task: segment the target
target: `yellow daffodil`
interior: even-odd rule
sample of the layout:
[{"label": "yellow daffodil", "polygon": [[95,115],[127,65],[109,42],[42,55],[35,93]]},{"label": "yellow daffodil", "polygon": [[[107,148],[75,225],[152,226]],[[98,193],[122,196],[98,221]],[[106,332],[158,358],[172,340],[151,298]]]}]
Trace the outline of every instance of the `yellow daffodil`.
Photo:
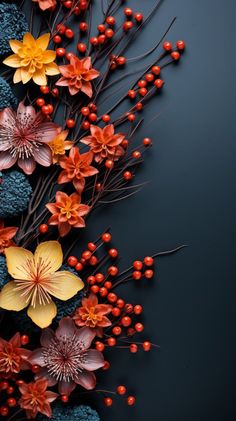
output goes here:
[{"label": "yellow daffodil", "polygon": [[60,73],[58,67],[54,61],[56,57],[56,52],[51,50],[47,50],[50,39],[50,34],[48,33],[43,35],[36,39],[29,33],[26,33],[23,38],[23,42],[16,40],[10,40],[9,42],[12,50],[15,54],[8,57],[2,62],[10,67],[17,69],[14,75],[13,82],[16,83],[21,82],[25,85],[31,78],[38,85],[47,85],[47,79],[46,75],[54,76]]},{"label": "yellow daffodil", "polygon": [[8,271],[13,278],[13,280],[7,283],[0,292],[0,307],[7,310],[20,311],[29,305],[27,313],[34,323],[42,328],[48,327],[57,313],[57,307],[50,297],[53,296],[61,300],[65,301],[73,297],[76,293],[82,289],[84,285],[81,279],[75,275],[67,271],[58,271],[62,264],[63,260],[62,250],[58,241],[48,241],[38,245],[34,255],[29,251],[20,247],[10,247],[5,250],[6,259]]},{"label": "yellow daffodil", "polygon": [[51,149],[52,153],[53,164],[58,163],[61,157],[65,156],[65,151],[70,150],[73,145],[73,143],[72,141],[66,140],[68,133],[68,131],[62,131],[48,144]]}]

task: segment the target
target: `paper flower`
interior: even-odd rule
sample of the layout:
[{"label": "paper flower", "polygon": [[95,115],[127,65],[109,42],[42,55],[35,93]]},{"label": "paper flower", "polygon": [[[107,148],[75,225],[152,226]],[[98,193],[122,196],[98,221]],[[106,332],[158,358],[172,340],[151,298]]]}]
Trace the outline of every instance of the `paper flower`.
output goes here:
[{"label": "paper flower", "polygon": [[58,180],[58,184],[69,183],[67,182],[72,182],[76,190],[81,194],[84,188],[85,184],[85,178],[92,176],[98,173],[98,170],[90,165],[93,159],[93,155],[92,151],[81,154],[78,147],[73,147],[70,152],[68,157],[61,158],[59,164],[63,170],[60,174]]},{"label": "paper flower", "polygon": [[58,394],[47,390],[48,385],[48,381],[44,379],[39,379],[34,382],[28,383],[29,384],[24,383],[19,386],[20,393],[23,394],[19,400],[19,404],[21,408],[26,410],[26,415],[28,419],[36,418],[37,414],[41,413],[47,416],[47,417],[51,417],[52,413],[50,403],[54,401],[58,396]]},{"label": "paper flower", "polygon": [[92,85],[90,81],[98,77],[100,73],[96,70],[92,68],[91,58],[87,57],[81,60],[75,56],[71,54],[70,60],[70,64],[64,65],[59,66],[59,69],[62,75],[62,77],[57,81],[56,85],[61,86],[67,86],[71,95],[74,95],[81,91],[87,95],[87,96],[91,97],[93,92]]},{"label": "paper flower", "polygon": [[11,88],[9,84],[1,77],[0,78],[0,110],[1,110],[8,107],[12,107],[12,108],[16,107],[18,101],[17,100],[17,99],[13,93]]},{"label": "paper flower", "polygon": [[0,19],[1,25],[0,48],[0,56],[10,52],[11,50],[9,43],[10,40],[14,38],[14,39],[21,40],[23,36],[28,30],[28,24],[25,16],[23,12],[14,3],[10,4],[3,2],[0,5]]},{"label": "paper flower", "polygon": [[102,337],[103,333],[103,328],[112,325],[111,321],[105,316],[112,311],[112,306],[108,304],[99,304],[97,296],[94,294],[90,294],[88,298],[82,298],[82,306],[77,309],[76,310],[73,318],[77,326],[81,327],[85,326],[89,327],[94,330],[97,336]]},{"label": "paper flower", "polygon": [[36,162],[43,166],[50,166],[52,162],[52,157],[51,150],[47,144],[58,134],[58,127],[53,123],[48,121],[45,115],[41,112],[36,112],[33,106],[25,106],[21,101],[16,112],[9,108],[7,108],[0,112],[0,171],[10,168],[16,163],[28,175],[32,174],[36,167]]},{"label": "paper flower", "polygon": [[54,332],[50,329],[43,330],[41,337],[41,342],[42,348],[34,350],[30,358],[30,363],[39,365],[42,369],[37,375],[38,378],[47,378],[49,386],[58,385],[59,393],[69,395],[78,384],[88,390],[94,389],[96,382],[96,378],[93,372],[94,371],[104,366],[104,359],[102,353],[94,349],[90,349],[91,344],[96,334],[89,328],[84,328],[78,329],[71,318],[64,318],[60,321],[58,329]]},{"label": "paper flower", "polygon": [[8,378],[24,369],[29,369],[31,366],[28,360],[32,352],[21,347],[21,338],[19,333],[17,333],[8,341],[7,341],[0,337],[0,376],[3,376],[4,378]]},{"label": "paper flower", "polygon": [[[53,407],[53,412],[52,416],[51,421],[100,421],[100,418],[97,412],[97,411],[86,405],[78,405],[80,406],[72,405],[63,405],[55,403]],[[48,421],[48,418],[39,414],[38,419],[40,421]]]},{"label": "paper flower", "polygon": [[114,160],[118,160],[120,156],[124,155],[124,149],[120,145],[125,138],[125,134],[119,133],[115,134],[114,130],[114,126],[115,125],[111,124],[104,127],[103,129],[98,126],[92,125],[91,124],[90,129],[91,135],[88,136],[81,139],[81,143],[88,145],[95,156],[95,161],[100,163],[106,158]]},{"label": "paper flower", "polygon": [[81,197],[76,193],[74,193],[69,196],[66,193],[58,191],[56,194],[56,203],[48,203],[46,206],[47,208],[52,214],[48,222],[51,225],[58,225],[58,229],[61,237],[63,237],[69,233],[72,227],[75,228],[81,228],[85,227],[85,222],[83,218],[85,216],[89,213],[90,207],[84,204],[81,204]]},{"label": "paper flower", "polygon": [[67,130],[63,131],[62,131],[55,137],[53,139],[49,144],[50,149],[51,147],[52,155],[52,159],[54,164],[59,162],[59,160],[63,157],[64,157],[66,151],[70,149],[73,145],[73,142],[71,141],[66,140],[66,139],[68,135],[68,131]]},{"label": "paper flower", "polygon": [[0,220],[0,254],[4,252],[5,248],[15,245],[13,239],[16,234],[17,230],[18,232],[18,227],[5,227],[4,229],[4,224],[2,220]]},{"label": "paper flower", "polygon": [[47,50],[50,39],[50,34],[48,33],[43,35],[36,39],[28,32],[24,35],[22,42],[15,40],[10,40],[9,43],[14,54],[6,58],[3,63],[10,67],[17,69],[14,75],[13,82],[17,83],[21,82],[25,84],[32,79],[38,85],[47,85],[47,79],[46,74],[51,76],[59,74],[58,66],[54,62],[56,56],[56,52],[52,50]]},{"label": "paper flower", "polygon": [[56,0],[31,0],[34,2],[38,3],[39,6],[41,10],[45,11],[45,10],[49,9],[54,10],[52,9],[56,6],[57,2]]},{"label": "paper flower", "polygon": [[80,278],[69,272],[65,271],[58,271],[62,264],[63,258],[62,250],[60,244],[56,241],[48,241],[38,245],[34,255],[29,251],[20,247],[10,247],[5,250],[8,271],[14,280],[7,283],[3,288],[0,294],[0,307],[7,310],[20,311],[29,305],[27,313],[34,323],[40,327],[44,328],[50,325],[57,312],[57,308],[51,297],[52,296],[64,301],[69,299],[82,289],[84,285]]},{"label": "paper flower", "polygon": [[0,218],[6,218],[16,216],[25,210],[26,210],[32,193],[32,189],[30,184],[28,180],[25,175],[18,171],[12,170],[4,173],[0,173]]}]

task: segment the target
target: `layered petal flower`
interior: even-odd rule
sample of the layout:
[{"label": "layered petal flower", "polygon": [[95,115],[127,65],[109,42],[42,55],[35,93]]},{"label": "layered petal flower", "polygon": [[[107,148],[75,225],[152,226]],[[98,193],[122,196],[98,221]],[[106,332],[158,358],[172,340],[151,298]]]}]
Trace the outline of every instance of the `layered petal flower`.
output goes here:
[{"label": "layered petal flower", "polygon": [[36,166],[36,162],[43,166],[47,167],[51,165],[52,161],[52,153],[48,144],[58,133],[59,127],[55,124],[48,121],[45,115],[40,112],[36,113],[34,107],[30,106],[26,106],[21,101],[16,112],[8,107],[0,112],[0,171],[10,168],[17,162],[19,167],[27,174],[32,174]]},{"label": "layered petal flower", "polygon": [[90,211],[90,207],[84,204],[81,204],[81,196],[76,193],[71,194],[70,196],[63,192],[58,191],[56,194],[56,203],[48,203],[46,206],[48,210],[53,214],[49,219],[49,225],[58,225],[58,229],[61,237],[66,236],[70,231],[72,227],[77,228],[81,228],[85,227],[85,221],[83,217],[87,215]]},{"label": "layered petal flower", "polygon": [[40,8],[40,9],[44,11],[49,9],[52,10],[53,10],[57,3],[57,1],[55,0],[31,0],[34,2],[38,3],[38,4]]},{"label": "layered petal flower", "polygon": [[[28,32],[24,35],[22,42],[15,40],[11,40],[10,43],[11,48],[14,54],[6,58],[3,63],[10,67],[17,69],[14,75],[13,82],[17,83],[21,82],[25,84],[32,79],[38,85],[47,85],[47,75],[56,75],[60,73],[58,67],[54,61],[56,57],[55,51],[47,49],[50,39],[50,35],[49,33],[41,35],[37,40]],[[53,6],[52,2],[50,0],[46,1],[40,1],[41,4],[46,3],[49,7]]]},{"label": "layered petal flower", "polygon": [[58,384],[59,393],[68,395],[73,391],[77,383],[89,390],[94,388],[96,384],[96,378],[93,372],[104,366],[104,359],[102,353],[94,349],[89,349],[96,334],[89,328],[85,327],[80,329],[76,327],[72,319],[68,317],[61,320],[55,333],[50,329],[44,330],[41,337],[41,342],[42,348],[35,350],[30,357],[30,363],[38,365],[42,367],[41,371],[37,374],[37,378],[47,378],[50,385]]},{"label": "layered petal flower", "polygon": [[111,159],[115,161],[119,159],[124,153],[124,148],[120,145],[125,138],[125,134],[119,133],[115,134],[114,130],[114,126],[115,125],[111,124],[101,128],[95,125],[91,125],[90,128],[91,135],[85,137],[81,139],[81,143],[89,145],[91,151],[94,153],[96,162],[101,163],[105,159]]},{"label": "layered petal flower", "polygon": [[31,366],[28,360],[32,352],[21,347],[21,338],[19,333],[17,333],[8,341],[7,341],[0,337],[0,376],[5,377],[3,378],[8,378],[18,373],[24,369],[29,369]]},{"label": "layered petal flower", "polygon": [[92,176],[98,173],[98,170],[90,165],[93,159],[93,154],[91,151],[86,153],[80,154],[79,147],[73,147],[70,151],[69,156],[61,158],[59,162],[60,165],[63,170],[59,176],[58,180],[58,184],[69,183],[67,182],[72,182],[76,190],[81,194],[84,188],[85,184],[85,178]]},{"label": "layered petal flower", "polygon": [[92,97],[93,90],[92,89],[92,85],[90,81],[98,77],[100,74],[98,71],[92,68],[91,58],[87,57],[81,60],[75,56],[71,54],[70,60],[70,64],[66,65],[59,66],[59,69],[62,75],[62,76],[55,85],[62,86],[67,86],[71,95],[74,95],[81,91],[87,95],[87,96]]},{"label": "layered petal flower", "polygon": [[68,135],[68,131],[66,129],[65,131],[61,131],[49,144],[49,146],[52,152],[52,155],[53,163],[59,163],[60,159],[65,156],[65,151],[70,150],[73,145],[73,142],[66,139]]},{"label": "layered petal flower", "polygon": [[49,326],[57,313],[57,309],[55,304],[52,300],[51,296],[64,300],[72,298],[76,293],[82,289],[84,285],[80,278],[70,272],[65,271],[57,272],[62,265],[63,257],[61,246],[56,240],[42,243],[37,247],[34,255],[29,251],[20,247],[10,247],[5,250],[8,271],[14,280],[6,284],[3,288],[0,294],[0,307],[9,310],[19,311],[29,306],[27,314],[32,320],[36,324],[42,328]]},{"label": "layered petal flower", "polygon": [[16,234],[18,230],[18,228],[16,227],[4,227],[4,225],[3,221],[0,220],[0,254],[3,253],[4,253],[4,251],[7,247],[14,246],[14,242],[13,239]]}]

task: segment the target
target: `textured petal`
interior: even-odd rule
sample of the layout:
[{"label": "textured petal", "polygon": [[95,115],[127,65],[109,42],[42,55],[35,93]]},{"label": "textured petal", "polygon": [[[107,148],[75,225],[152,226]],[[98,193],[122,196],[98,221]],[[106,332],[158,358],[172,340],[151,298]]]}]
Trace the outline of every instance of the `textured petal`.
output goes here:
[{"label": "textured petal", "polygon": [[34,266],[34,259],[33,254],[29,251],[23,248],[19,247],[10,247],[5,250],[5,252],[8,271],[13,278],[15,279],[24,280],[28,280],[32,279],[32,274],[30,273],[29,266],[33,268]]},{"label": "textured petal", "polygon": [[14,84],[18,83],[22,81],[21,70],[19,67],[15,72],[13,78],[13,82]]},{"label": "textured petal", "polygon": [[4,60],[3,63],[8,66],[13,68],[17,68],[21,66],[21,61],[18,55],[16,54],[12,54],[14,55],[11,55]]},{"label": "textured petal", "polygon": [[77,331],[77,339],[79,340],[83,343],[84,349],[88,349],[90,346],[95,336],[95,332],[89,328],[87,327],[85,327],[78,330]]},{"label": "textured petal", "polygon": [[21,67],[20,72],[21,70],[21,79],[23,84],[25,84],[29,82],[29,81],[32,77],[31,73],[29,73],[28,69],[25,69]]},{"label": "textured petal", "polygon": [[63,223],[59,223],[58,226],[59,233],[61,237],[65,237],[71,230],[71,226],[70,224],[66,222],[61,222]]},{"label": "textured petal", "polygon": [[43,330],[41,335],[40,342],[43,347],[47,347],[51,344],[49,343],[54,340],[55,336],[55,334],[53,330],[49,328]]},{"label": "textured petal", "polygon": [[7,310],[17,311],[21,311],[23,309],[27,306],[27,304],[22,298],[20,292],[15,290],[16,286],[15,282],[11,281],[6,284],[2,289],[0,293],[0,307]]},{"label": "textured petal", "polygon": [[59,242],[55,241],[48,241],[42,243],[37,246],[35,253],[35,261],[36,265],[42,263],[45,268],[43,273],[45,275],[49,274],[48,275],[52,274],[60,268],[62,264],[63,260],[63,255],[61,246]]},{"label": "textured petal", "polygon": [[60,381],[58,386],[58,390],[61,395],[65,395],[69,396],[75,388],[77,384],[72,381],[68,382],[64,381]]},{"label": "textured petal", "polygon": [[9,152],[5,151],[0,153],[0,171],[4,170],[5,169],[11,168],[16,162],[17,161],[17,157],[14,158]]},{"label": "textured petal", "polygon": [[46,365],[45,364],[43,353],[43,348],[38,348],[32,352],[30,357],[29,358],[30,363],[32,364],[36,364],[42,367]]},{"label": "textured petal", "polygon": [[33,173],[36,167],[36,164],[33,158],[26,158],[22,159],[18,159],[18,161],[17,162],[19,167],[23,170],[25,174],[30,175]]},{"label": "textured petal", "polygon": [[28,44],[28,46],[35,48],[36,44],[34,37],[30,34],[32,33],[26,32],[23,38],[23,44]]},{"label": "textured petal", "polygon": [[56,398],[57,400],[58,395],[57,393],[50,391],[46,391],[45,396],[46,394],[47,401],[50,403],[54,401]]},{"label": "textured petal", "polygon": [[79,365],[83,366],[81,367],[89,371],[93,371],[98,369],[104,366],[104,358],[102,353],[94,349],[90,349],[84,352],[86,353],[85,357],[84,362]]},{"label": "textured petal", "polygon": [[82,84],[81,91],[87,95],[87,96],[91,98],[92,97],[93,89],[92,91],[92,86],[90,82],[83,82]]},{"label": "textured petal", "polygon": [[9,43],[11,48],[13,52],[17,54],[20,48],[22,48],[22,44],[23,46],[22,42],[21,42],[17,40],[10,40]]},{"label": "textured petal", "polygon": [[51,375],[49,373],[47,369],[48,368],[43,367],[35,376],[35,379],[40,379],[42,378],[47,379],[49,388],[50,387],[53,386],[57,384],[57,379]]},{"label": "textured petal", "polygon": [[56,57],[56,52],[51,50],[48,50],[43,53],[43,63],[48,64],[54,61]]},{"label": "textured petal", "polygon": [[79,291],[84,288],[84,284],[80,278],[73,274],[69,272],[65,271],[59,271],[51,276],[50,278],[53,283],[53,290],[52,295],[61,300],[65,301],[73,297]]},{"label": "textured petal", "polygon": [[69,338],[73,337],[76,333],[78,329],[76,327],[73,321],[70,317],[65,317],[61,319],[59,323],[59,327],[57,329],[55,333],[57,338],[59,339],[64,338]]},{"label": "textured petal", "polygon": [[34,156],[35,161],[41,165],[47,167],[51,165],[52,163],[52,156],[51,149],[46,145],[41,145],[38,150],[35,151]]},{"label": "textured petal", "polygon": [[34,82],[38,85],[41,86],[43,85],[47,85],[47,78],[45,74],[45,70],[43,69],[41,70],[39,70],[34,73],[32,77]]},{"label": "textured petal", "polygon": [[57,312],[57,308],[53,301],[51,301],[51,302],[44,305],[40,305],[38,302],[35,307],[31,306],[28,309],[27,313],[28,315],[34,323],[42,329],[47,327],[51,324],[54,317],[56,316]]},{"label": "textured petal", "polygon": [[56,63],[47,63],[45,67],[46,71],[46,75],[52,76],[60,74],[59,69]]},{"label": "textured petal", "polygon": [[50,38],[50,33],[46,33],[39,37],[36,41],[37,47],[38,47],[45,51],[47,48],[49,44]]},{"label": "textured petal", "polygon": [[77,378],[75,379],[76,383],[81,385],[83,387],[88,390],[91,390],[95,388],[96,384],[96,378],[93,372],[89,372],[84,370],[83,372],[79,374]]}]

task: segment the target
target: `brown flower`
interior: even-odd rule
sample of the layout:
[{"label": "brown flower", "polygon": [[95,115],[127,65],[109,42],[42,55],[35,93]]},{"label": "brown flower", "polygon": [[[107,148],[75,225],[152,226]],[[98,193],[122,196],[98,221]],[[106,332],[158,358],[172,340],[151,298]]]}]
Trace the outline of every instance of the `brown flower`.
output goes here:
[{"label": "brown flower", "polygon": [[81,143],[83,143],[90,146],[92,152],[94,153],[96,162],[101,163],[103,159],[108,158],[117,161],[124,153],[124,149],[120,145],[125,138],[124,134],[120,133],[114,134],[114,126],[115,125],[111,124],[104,127],[103,129],[98,126],[92,125],[91,124],[90,129],[91,135],[81,139]]},{"label": "brown flower", "polygon": [[19,404],[21,408],[26,410],[26,415],[28,419],[32,418],[36,418],[37,414],[41,413],[47,416],[47,417],[51,417],[52,413],[50,403],[54,401],[57,398],[58,394],[47,390],[48,380],[44,379],[39,379],[34,382],[28,384],[24,383],[18,387],[22,395],[19,401]]},{"label": "brown flower", "polygon": [[95,175],[99,171],[90,165],[93,159],[93,154],[91,151],[83,154],[80,154],[78,147],[74,147],[70,150],[69,157],[64,157],[60,159],[59,163],[63,170],[59,176],[58,180],[58,184],[69,183],[67,182],[72,182],[76,190],[81,194],[84,188],[85,184],[85,177],[89,177]]},{"label": "brown flower", "polygon": [[11,377],[12,375],[18,373],[22,370],[30,368],[30,363],[29,365],[28,360],[32,352],[21,347],[20,333],[16,333],[9,341],[7,341],[0,337],[0,376],[7,378]]},{"label": "brown flower", "polygon": [[87,96],[91,97],[93,92],[92,89],[92,85],[90,81],[98,77],[100,73],[92,68],[91,59],[90,57],[87,57],[81,60],[80,60],[75,56],[71,54],[70,60],[70,64],[66,65],[59,66],[59,69],[62,75],[62,76],[55,85],[62,86],[68,86],[70,94],[74,95],[81,91],[85,93]]}]

